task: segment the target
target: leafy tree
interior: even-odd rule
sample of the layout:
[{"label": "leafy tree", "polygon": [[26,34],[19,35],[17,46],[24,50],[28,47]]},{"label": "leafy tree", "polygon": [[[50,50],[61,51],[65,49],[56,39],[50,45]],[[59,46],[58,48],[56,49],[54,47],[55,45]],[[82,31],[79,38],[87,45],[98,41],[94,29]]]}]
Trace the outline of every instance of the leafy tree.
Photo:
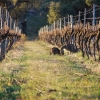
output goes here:
[{"label": "leafy tree", "polygon": [[100,0],[96,0],[96,4],[100,6]]},{"label": "leafy tree", "polygon": [[70,14],[75,15],[80,11],[84,11],[84,8],[86,8],[86,5],[85,0],[60,0],[61,4],[61,14],[65,16],[65,15]]},{"label": "leafy tree", "polygon": [[91,6],[96,3],[96,0],[86,0],[86,4],[89,6]]},{"label": "leafy tree", "polygon": [[21,18],[21,16],[25,14],[27,5],[26,3],[22,3],[18,4],[15,8],[14,6],[14,9],[10,10],[10,14],[13,18],[17,20],[17,19]]},{"label": "leafy tree", "polygon": [[48,20],[49,23],[53,23],[55,20],[59,19],[60,15],[60,3],[59,2],[55,3],[57,2],[50,2],[49,11],[48,16],[47,14]]},{"label": "leafy tree", "polygon": [[17,18],[18,20],[18,16],[19,17],[23,14],[24,14],[28,7],[33,7],[38,8],[41,4],[41,2],[42,4],[44,0],[0,0],[0,7],[2,4],[3,7],[9,11],[12,17],[16,19]]},{"label": "leafy tree", "polygon": [[30,0],[31,4],[36,8],[39,8],[41,4],[45,2],[45,0]]}]

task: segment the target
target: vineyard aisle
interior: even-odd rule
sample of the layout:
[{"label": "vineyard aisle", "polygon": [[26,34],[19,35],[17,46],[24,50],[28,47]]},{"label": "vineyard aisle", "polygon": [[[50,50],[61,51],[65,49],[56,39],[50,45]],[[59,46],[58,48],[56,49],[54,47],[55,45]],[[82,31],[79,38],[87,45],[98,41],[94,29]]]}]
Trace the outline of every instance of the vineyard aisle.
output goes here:
[{"label": "vineyard aisle", "polygon": [[[99,100],[100,98],[100,75],[97,73],[100,73],[99,63],[94,63],[94,61],[81,58],[79,54],[81,53],[68,55],[66,51],[65,56],[54,55],[56,56],[52,55],[49,54],[50,50],[50,48],[54,46],[38,40],[32,40],[28,39],[24,40],[24,36],[22,36],[22,40],[20,42],[16,43],[14,47],[7,54],[5,59],[1,62],[0,63],[0,100]],[[33,28],[29,30],[31,33],[34,28]],[[32,36],[32,33],[29,35]],[[28,29],[30,28],[29,26]]]}]

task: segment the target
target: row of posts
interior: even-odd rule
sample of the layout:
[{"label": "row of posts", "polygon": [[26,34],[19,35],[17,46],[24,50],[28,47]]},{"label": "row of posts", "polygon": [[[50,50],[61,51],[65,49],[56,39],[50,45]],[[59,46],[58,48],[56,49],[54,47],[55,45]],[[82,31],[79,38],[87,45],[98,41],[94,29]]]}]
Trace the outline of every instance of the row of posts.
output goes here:
[{"label": "row of posts", "polygon": [[[61,30],[64,25],[65,28],[66,25],[70,25],[70,28],[73,29],[73,25],[74,23],[73,19],[73,15],[68,15],[67,19],[67,23],[66,20],[65,16],[63,19],[64,23],[62,26],[62,20],[60,17],[59,21],[58,19],[56,23],[54,20],[54,23],[48,26],[49,25],[43,26],[45,27],[40,28],[39,32],[42,33],[50,31],[52,31],[56,28],[59,28]],[[93,4],[93,16],[92,25],[94,29],[95,23],[95,18],[96,20],[95,15],[95,10],[96,6],[97,5]],[[81,12],[79,10],[78,20],[78,24],[80,28],[81,16]],[[86,14],[87,12],[85,7],[84,14],[84,28],[86,25]]]},{"label": "row of posts", "polygon": [[21,31],[17,25],[16,22],[16,20],[14,21],[7,10],[4,10],[1,6],[0,9],[0,29],[3,29],[4,25],[5,22],[6,24],[10,29],[11,31],[12,29],[16,31],[14,32],[20,32]]},{"label": "row of posts", "polygon": [[[10,30],[14,30],[15,33],[17,33],[21,34],[21,29],[17,26],[16,21],[13,20],[10,15],[8,11],[3,9],[4,8],[0,7],[0,29],[4,29],[4,26],[6,22],[6,26],[9,27]],[[0,41],[0,61],[5,58],[6,51],[9,44],[9,41],[11,41],[11,43],[10,42],[11,46],[13,42],[14,44],[17,40],[17,38],[18,37],[14,36],[13,35],[12,40],[9,39],[11,38],[7,37],[5,38]]]}]

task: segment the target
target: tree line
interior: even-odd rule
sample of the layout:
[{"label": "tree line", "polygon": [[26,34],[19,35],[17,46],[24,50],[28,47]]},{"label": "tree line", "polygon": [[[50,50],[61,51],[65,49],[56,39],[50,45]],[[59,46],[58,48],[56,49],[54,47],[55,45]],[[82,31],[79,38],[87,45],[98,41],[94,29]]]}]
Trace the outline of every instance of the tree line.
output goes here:
[{"label": "tree line", "polygon": [[44,9],[44,10],[47,15],[47,22],[50,24],[62,17],[69,15],[67,14],[72,15],[76,15],[80,12],[78,11],[84,12],[84,8],[91,9],[89,8],[93,6],[93,4],[95,4],[100,5],[100,0],[0,0],[0,5],[4,6],[10,13],[10,14],[14,20],[15,19],[21,18],[22,14],[26,14],[24,13],[26,12],[28,8],[35,7],[37,9]]},{"label": "tree line", "polygon": [[42,3],[46,0],[0,0],[0,6],[2,6],[9,11],[10,15],[14,18],[12,19],[17,19],[21,17],[22,14],[26,14],[25,13],[28,9],[29,8],[33,7],[38,8],[39,8],[39,7],[41,4]]},{"label": "tree line", "polygon": [[100,0],[54,0],[50,2],[48,16],[47,14],[48,20],[48,21],[50,24],[54,22],[54,21],[59,19],[61,17],[67,16],[68,14],[71,15],[76,15],[80,12],[78,11],[84,12],[84,8],[91,9],[89,8],[93,6],[93,4],[95,4],[100,5]]}]

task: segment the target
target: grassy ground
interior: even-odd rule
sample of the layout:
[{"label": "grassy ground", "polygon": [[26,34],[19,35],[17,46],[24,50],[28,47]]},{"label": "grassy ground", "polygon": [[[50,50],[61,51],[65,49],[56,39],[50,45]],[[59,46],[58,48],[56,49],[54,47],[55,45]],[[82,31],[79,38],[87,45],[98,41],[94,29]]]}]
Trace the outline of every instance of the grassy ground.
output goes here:
[{"label": "grassy ground", "polygon": [[[100,98],[100,75],[98,75],[96,71],[94,72],[87,68],[89,61],[87,61],[87,65],[83,63],[85,62],[85,60],[81,60],[77,62],[78,61],[70,57],[73,55],[68,55],[67,56],[67,52],[64,56],[54,55],[49,56],[49,51],[52,46],[52,45],[45,43],[44,42],[35,40],[36,41],[26,41],[19,43],[16,44],[11,51],[7,54],[6,59],[1,62],[0,65],[0,92],[0,100],[99,100]],[[75,58],[75,54],[73,54],[74,58]]]},{"label": "grassy ground", "polygon": [[[45,43],[41,41],[35,40],[36,33],[34,36],[33,28],[30,28],[30,26],[28,26],[29,37],[32,37],[25,40],[23,35],[20,42],[16,43],[14,47],[10,50],[6,56],[6,57],[0,64],[0,100],[100,100],[100,77],[99,73],[100,73],[99,67],[100,67],[99,63],[95,62],[91,59],[92,60],[83,59],[80,55],[80,54],[81,53],[68,55],[66,51],[65,56],[53,55],[49,55],[50,48],[54,46],[47,43]],[[33,25],[32,21],[31,23],[31,18],[37,18],[33,16],[30,16],[28,25]]]}]

